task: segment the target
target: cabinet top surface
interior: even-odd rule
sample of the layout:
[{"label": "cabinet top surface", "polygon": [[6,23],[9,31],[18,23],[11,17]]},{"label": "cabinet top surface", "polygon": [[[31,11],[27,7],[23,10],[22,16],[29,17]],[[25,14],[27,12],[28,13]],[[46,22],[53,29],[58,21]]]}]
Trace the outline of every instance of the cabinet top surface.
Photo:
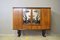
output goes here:
[{"label": "cabinet top surface", "polygon": [[47,8],[51,9],[51,7],[13,7],[13,9],[16,8],[24,8],[31,9],[29,8],[34,9],[45,8]]}]

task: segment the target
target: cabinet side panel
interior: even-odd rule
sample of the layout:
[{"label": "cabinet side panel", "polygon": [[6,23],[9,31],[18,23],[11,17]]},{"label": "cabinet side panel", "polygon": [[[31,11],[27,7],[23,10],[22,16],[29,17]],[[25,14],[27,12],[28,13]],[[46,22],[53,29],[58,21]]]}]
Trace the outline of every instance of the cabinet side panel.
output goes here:
[{"label": "cabinet side panel", "polygon": [[19,28],[18,24],[18,20],[19,18],[18,17],[19,13],[18,15],[18,10],[14,9],[13,10],[13,28],[14,30],[19,29],[18,26]]},{"label": "cabinet side panel", "polygon": [[47,29],[50,29],[51,21],[51,9],[47,9]]},{"label": "cabinet side panel", "polygon": [[19,21],[18,25],[19,23],[18,27],[19,25],[19,29],[20,31],[23,27],[23,11],[20,7],[19,10],[19,16],[18,14],[19,18],[18,21]]},{"label": "cabinet side panel", "polygon": [[50,9],[48,8],[44,8],[40,9],[42,10],[42,29],[50,29]]}]

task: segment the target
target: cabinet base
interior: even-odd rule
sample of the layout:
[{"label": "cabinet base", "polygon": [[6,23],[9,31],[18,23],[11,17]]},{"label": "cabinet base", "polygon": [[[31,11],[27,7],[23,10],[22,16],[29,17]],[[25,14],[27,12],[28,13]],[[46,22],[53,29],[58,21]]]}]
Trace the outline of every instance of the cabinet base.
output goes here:
[{"label": "cabinet base", "polygon": [[[42,30],[42,36],[45,37],[46,37],[45,32],[46,34],[46,30]],[[17,30],[18,36],[19,38],[21,35],[21,30]]]}]

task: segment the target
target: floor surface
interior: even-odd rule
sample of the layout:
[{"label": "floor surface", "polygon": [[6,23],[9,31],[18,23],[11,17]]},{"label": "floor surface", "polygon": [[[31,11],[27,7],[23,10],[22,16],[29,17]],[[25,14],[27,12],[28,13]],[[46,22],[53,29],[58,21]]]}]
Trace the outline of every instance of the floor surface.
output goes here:
[{"label": "floor surface", "polygon": [[0,36],[0,40],[60,40],[60,35],[56,34],[51,34],[53,35],[48,35],[45,37],[44,37],[41,35],[37,35],[33,36],[29,35],[21,35],[20,37],[14,36],[10,36],[12,35],[8,36],[7,35],[5,36]]}]

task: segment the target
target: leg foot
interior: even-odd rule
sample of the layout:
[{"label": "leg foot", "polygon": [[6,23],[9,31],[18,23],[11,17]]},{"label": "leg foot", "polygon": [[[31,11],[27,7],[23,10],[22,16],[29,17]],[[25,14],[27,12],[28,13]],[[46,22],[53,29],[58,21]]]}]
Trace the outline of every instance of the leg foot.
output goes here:
[{"label": "leg foot", "polygon": [[22,36],[21,35],[21,30],[18,30],[17,33],[18,33],[18,37]]},{"label": "leg foot", "polygon": [[46,37],[45,32],[46,34],[46,30],[42,30],[42,36],[45,37]]}]

